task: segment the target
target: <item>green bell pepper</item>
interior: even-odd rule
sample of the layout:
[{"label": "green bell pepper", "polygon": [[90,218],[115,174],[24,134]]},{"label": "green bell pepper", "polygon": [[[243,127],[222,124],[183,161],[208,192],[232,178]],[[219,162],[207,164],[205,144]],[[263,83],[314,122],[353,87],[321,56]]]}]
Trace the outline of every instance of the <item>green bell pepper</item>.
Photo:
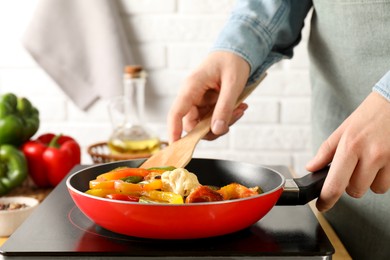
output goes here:
[{"label": "green bell pepper", "polygon": [[9,192],[9,191],[23,183],[23,181],[27,178],[28,174],[27,160],[22,152],[12,145],[5,144],[0,146],[0,196],[1,196]]},{"label": "green bell pepper", "polygon": [[12,144],[18,146],[31,138],[37,131],[39,127],[39,111],[33,106],[29,100],[23,97],[19,99],[14,93],[8,93],[0,96],[0,144]]}]

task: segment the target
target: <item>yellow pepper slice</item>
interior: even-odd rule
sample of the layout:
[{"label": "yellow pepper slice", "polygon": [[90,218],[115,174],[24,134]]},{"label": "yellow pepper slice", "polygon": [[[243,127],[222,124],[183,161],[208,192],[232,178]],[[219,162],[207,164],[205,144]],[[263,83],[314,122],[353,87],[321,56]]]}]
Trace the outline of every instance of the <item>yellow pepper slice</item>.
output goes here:
[{"label": "yellow pepper slice", "polygon": [[85,192],[85,193],[93,196],[101,197],[105,197],[107,195],[112,194],[117,192],[113,189],[90,189]]},{"label": "yellow pepper slice", "polygon": [[153,190],[157,190],[162,188],[162,183],[161,179],[156,179],[148,183],[136,183],[138,184],[129,183],[119,180],[114,181],[114,187],[117,193],[131,194],[135,192],[148,191]]},{"label": "yellow pepper slice", "polygon": [[89,183],[89,188],[92,189],[108,189],[115,190],[115,188],[114,184],[115,180],[103,181],[98,180],[94,179],[96,180],[91,180]]},{"label": "yellow pepper slice", "polygon": [[183,198],[181,195],[171,192],[168,192],[153,190],[149,191],[142,192],[142,195],[146,196],[152,200],[153,200],[170,203],[171,204],[182,204],[184,203]]}]

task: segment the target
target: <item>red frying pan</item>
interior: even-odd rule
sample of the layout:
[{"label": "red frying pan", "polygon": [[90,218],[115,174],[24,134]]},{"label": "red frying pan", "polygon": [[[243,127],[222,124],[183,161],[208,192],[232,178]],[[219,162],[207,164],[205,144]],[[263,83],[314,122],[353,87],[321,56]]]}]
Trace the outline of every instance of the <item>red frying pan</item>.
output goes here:
[{"label": "red frying pan", "polygon": [[268,213],[275,204],[282,205],[302,205],[319,196],[324,181],[328,170],[327,168],[315,173],[310,173],[302,178],[294,179],[287,179],[277,172],[271,169],[262,166],[246,163],[222,160],[206,159],[192,159],[186,168],[196,174],[201,184],[208,185],[222,186],[234,182],[250,187],[257,186],[261,187],[264,193],[252,197],[234,200],[215,202],[184,204],[145,204],[133,202],[113,200],[92,196],[84,193],[88,188],[90,180],[94,179],[100,174],[122,166],[138,167],[144,160],[130,160],[97,165],[78,171],[68,178],[66,184],[69,192],[75,203],[83,213],[98,225],[108,230],[126,235],[145,238],[164,239],[188,239],[209,237],[227,234],[246,228],[255,223]]}]

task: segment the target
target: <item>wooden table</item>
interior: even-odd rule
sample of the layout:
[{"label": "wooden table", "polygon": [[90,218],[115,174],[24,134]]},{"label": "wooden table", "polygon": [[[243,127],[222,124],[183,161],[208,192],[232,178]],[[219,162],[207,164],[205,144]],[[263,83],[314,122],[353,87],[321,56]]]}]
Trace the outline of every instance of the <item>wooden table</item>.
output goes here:
[{"label": "wooden table", "polygon": [[0,237],[0,247],[7,239],[7,237]]},{"label": "wooden table", "polygon": [[321,226],[324,230],[332,244],[335,249],[335,254],[334,254],[332,259],[340,260],[344,260],[352,259],[348,252],[334,230],[322,214],[316,209],[314,200],[313,201],[309,203],[309,204],[314,213],[318,220]]}]

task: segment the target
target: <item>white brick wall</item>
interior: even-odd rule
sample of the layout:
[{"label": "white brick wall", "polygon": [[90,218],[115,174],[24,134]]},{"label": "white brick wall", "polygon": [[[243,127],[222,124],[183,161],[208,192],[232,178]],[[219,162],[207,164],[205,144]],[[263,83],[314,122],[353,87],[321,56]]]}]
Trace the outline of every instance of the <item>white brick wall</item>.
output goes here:
[{"label": "white brick wall", "polygon": [[[120,0],[122,20],[126,27],[133,49],[137,50],[135,62],[144,65],[149,73],[147,90],[150,95],[146,102],[147,118],[151,128],[165,140],[167,135],[165,122],[168,109],[184,78],[207,54],[208,49],[225,21],[234,1],[230,0]],[[232,127],[229,134],[213,142],[202,141],[197,148],[194,156],[240,160],[262,164],[283,164],[293,167],[300,174],[304,173],[304,164],[310,157],[310,85],[308,77],[308,60],[306,51],[307,29],[305,27],[303,41],[296,49],[294,60],[284,61],[271,68],[265,81],[248,100],[250,107],[245,116],[239,123]],[[41,126],[38,134],[48,131],[73,135],[83,146],[83,163],[92,163],[86,152],[86,147],[92,143],[107,140],[111,132],[111,127],[106,107],[106,100],[98,101],[87,113],[78,109],[56,84],[31,58],[23,48],[19,41],[32,15],[38,0],[25,1],[21,0],[0,0],[0,93],[11,92],[28,97],[41,112]]]}]

